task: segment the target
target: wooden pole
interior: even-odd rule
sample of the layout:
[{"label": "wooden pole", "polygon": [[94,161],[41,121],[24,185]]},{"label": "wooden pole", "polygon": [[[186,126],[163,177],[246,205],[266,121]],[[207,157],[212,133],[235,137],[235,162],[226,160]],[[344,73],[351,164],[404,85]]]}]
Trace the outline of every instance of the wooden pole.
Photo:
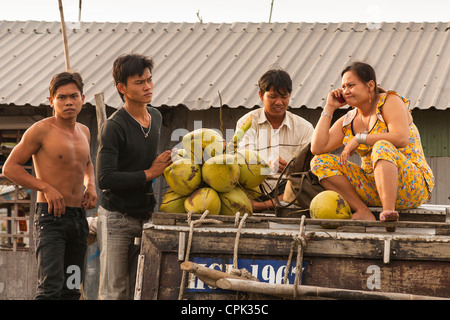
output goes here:
[{"label": "wooden pole", "polygon": [[66,32],[66,27],[64,19],[64,15],[63,11],[62,0],[58,0],[59,4],[59,7],[61,22],[62,35],[64,48],[65,61],[66,71],[69,72],[71,71],[69,57],[68,42]]},{"label": "wooden pole", "polygon": [[101,127],[106,120],[107,118],[106,111],[106,107],[104,101],[104,93],[102,92],[94,95],[96,106],[97,126],[97,137],[98,141],[100,141],[100,137]]},{"label": "wooden pole", "polygon": [[272,14],[273,8],[273,6],[274,0],[272,0],[271,3],[270,13],[269,18],[269,23],[271,23]]},{"label": "wooden pole", "polygon": [[239,277],[234,275],[217,270],[208,268],[190,261],[186,261],[180,264],[181,269],[188,272],[192,273],[209,286],[216,287],[216,281],[223,278],[232,278],[239,279]]},{"label": "wooden pole", "polygon": [[82,0],[79,0],[79,12],[78,21],[81,22],[81,18],[82,4]]},{"label": "wooden pole", "polygon": [[223,278],[216,281],[216,286],[222,289],[265,294],[275,296],[292,297],[295,289],[296,288],[298,296],[320,297],[324,298],[345,299],[349,299],[386,300],[438,300],[442,299],[449,300],[444,298],[408,294],[379,292],[371,292],[359,290],[353,290],[301,285],[297,286],[284,284],[272,284],[240,279]]}]

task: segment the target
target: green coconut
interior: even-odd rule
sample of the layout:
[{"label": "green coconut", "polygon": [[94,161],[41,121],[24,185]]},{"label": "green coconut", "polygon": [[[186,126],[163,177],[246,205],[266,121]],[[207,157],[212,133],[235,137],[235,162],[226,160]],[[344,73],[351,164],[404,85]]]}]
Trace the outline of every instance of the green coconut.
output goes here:
[{"label": "green coconut", "polygon": [[160,210],[163,212],[170,213],[185,213],[186,211],[184,205],[184,201],[185,203],[186,196],[182,196],[176,193],[172,190],[168,189],[163,198],[160,206]]},{"label": "green coconut", "polygon": [[239,181],[239,173],[240,175],[239,167],[234,156],[228,154],[224,154],[213,157],[209,159],[203,164],[202,169],[202,177],[203,181],[207,183],[211,187],[218,192],[224,192],[231,191]]},{"label": "green coconut", "polygon": [[242,214],[248,213],[249,215],[253,215],[252,205],[251,201],[247,195],[244,190],[242,190],[238,185],[231,190],[223,193],[218,193],[222,204],[220,212],[221,215],[230,215],[234,216],[238,211]]},{"label": "green coconut", "polygon": [[184,159],[188,159],[188,154],[186,150],[184,149],[179,149],[175,151],[173,151],[171,156],[172,162],[174,162],[178,160]]},{"label": "green coconut", "polygon": [[184,203],[184,207],[187,213],[191,211],[196,214],[203,214],[207,210],[209,210],[209,215],[219,215],[221,208],[221,202],[218,193],[214,189],[207,187],[202,187],[193,192],[190,196],[185,199]]},{"label": "green coconut", "polygon": [[201,164],[205,161],[217,154],[222,154],[225,146],[225,141],[220,133],[212,129],[205,128],[201,128],[190,132],[183,137],[182,142],[183,147],[189,155],[191,159],[194,163]]},{"label": "green coconut", "polygon": [[271,173],[271,169],[269,165],[256,151],[249,149],[239,150],[238,157],[237,156],[240,172],[239,182],[241,186],[251,189],[258,186],[266,180],[267,176]]},{"label": "green coconut", "polygon": [[242,187],[242,188],[247,195],[250,200],[253,200],[262,196],[263,194],[259,186],[255,186],[257,187],[250,188]]},{"label": "green coconut", "polygon": [[[334,191],[330,190],[325,190],[316,195],[312,200],[310,204],[310,214],[311,218],[316,219],[351,219],[352,215],[351,208],[342,196],[338,193]],[[324,228],[335,228],[338,226],[330,225],[323,225]]]},{"label": "green coconut", "polygon": [[183,196],[187,196],[197,189],[200,185],[202,181],[201,173],[201,169],[200,165],[192,163],[190,159],[181,159],[172,163],[172,164],[165,168],[164,172],[164,176],[168,184],[173,191],[178,194]]}]

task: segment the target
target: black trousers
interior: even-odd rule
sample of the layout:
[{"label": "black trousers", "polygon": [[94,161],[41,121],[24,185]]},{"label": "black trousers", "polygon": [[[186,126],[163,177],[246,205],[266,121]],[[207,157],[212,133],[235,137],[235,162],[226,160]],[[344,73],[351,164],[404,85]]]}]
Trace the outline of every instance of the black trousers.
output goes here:
[{"label": "black trousers", "polygon": [[34,220],[35,224],[34,233],[38,273],[38,278],[37,289],[35,299],[51,299],[78,300],[80,297],[80,285],[84,275],[84,266],[89,230],[85,212],[82,208],[66,207],[66,212],[60,217],[56,217],[52,214],[48,214],[48,203],[37,203]]}]

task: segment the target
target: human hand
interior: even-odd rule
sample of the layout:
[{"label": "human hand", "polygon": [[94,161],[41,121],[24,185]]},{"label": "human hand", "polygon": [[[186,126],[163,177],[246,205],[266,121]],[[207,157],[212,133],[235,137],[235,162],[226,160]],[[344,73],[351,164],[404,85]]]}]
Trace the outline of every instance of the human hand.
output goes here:
[{"label": "human hand", "polygon": [[339,88],[329,92],[327,99],[327,105],[331,107],[333,110],[333,111],[338,109],[343,106],[346,105],[346,102],[343,96],[343,90]]},{"label": "human hand", "polygon": [[147,181],[153,179],[162,175],[164,171],[165,168],[172,163],[171,157],[172,151],[170,150],[166,150],[157,157],[156,157],[151,166],[148,170],[145,170],[146,173],[146,177]]},{"label": "human hand", "polygon": [[95,186],[91,186],[87,187],[84,193],[82,205],[82,208],[86,210],[87,209],[91,209],[96,207],[97,202],[98,198]]},{"label": "human hand", "polygon": [[348,162],[348,158],[353,155],[353,154],[359,145],[359,144],[356,139],[356,137],[355,137],[349,141],[345,146],[340,156],[340,162],[344,165],[346,165]]},{"label": "human hand", "polygon": [[270,166],[273,173],[280,173],[284,170],[287,165],[287,162],[279,156],[275,161],[269,163]]},{"label": "human hand", "polygon": [[51,186],[49,185],[45,188],[46,189],[42,191],[47,201],[48,205],[48,212],[50,215],[53,211],[53,213],[55,217],[61,217],[62,214],[65,214],[65,201],[61,193]]},{"label": "human hand", "polygon": [[283,159],[280,156],[278,159],[278,173],[280,173],[284,170],[288,163]]}]

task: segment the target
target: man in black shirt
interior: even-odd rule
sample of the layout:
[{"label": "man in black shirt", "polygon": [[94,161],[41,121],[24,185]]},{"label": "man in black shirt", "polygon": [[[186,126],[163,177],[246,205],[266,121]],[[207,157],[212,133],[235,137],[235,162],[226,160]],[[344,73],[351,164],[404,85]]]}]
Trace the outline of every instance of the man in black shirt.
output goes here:
[{"label": "man in black shirt", "polygon": [[113,66],[113,74],[117,90],[125,104],[106,121],[101,129],[100,144],[97,159],[97,183],[102,192],[98,218],[98,235],[101,252],[100,257],[100,299],[133,299],[139,246],[134,245],[134,239],[142,235],[142,226],[150,217],[156,202],[152,187],[152,180],[162,175],[166,167],[170,164],[171,153],[169,149],[157,157],[157,152],[162,121],[161,113],[157,109],[146,106],[152,101],[153,91],[152,75],[153,63],[152,59],[138,54],[127,54],[117,58]]}]

